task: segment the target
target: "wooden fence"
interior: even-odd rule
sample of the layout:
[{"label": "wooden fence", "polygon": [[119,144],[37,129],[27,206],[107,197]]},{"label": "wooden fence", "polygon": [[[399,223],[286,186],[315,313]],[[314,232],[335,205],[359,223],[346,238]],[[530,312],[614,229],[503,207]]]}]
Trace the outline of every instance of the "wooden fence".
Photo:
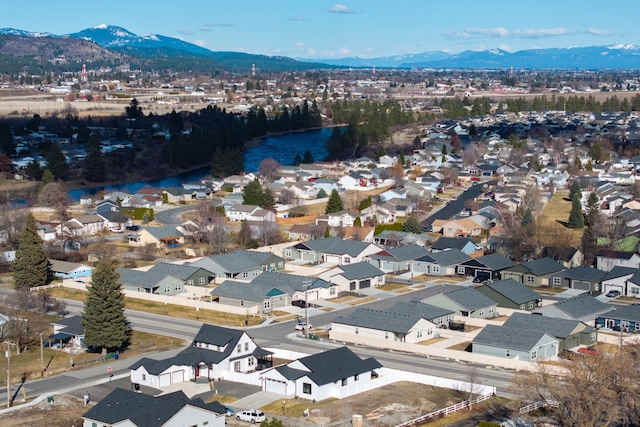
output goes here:
[{"label": "wooden fence", "polygon": [[401,424],[396,425],[395,427],[405,427],[412,426],[432,420],[438,417],[450,414],[466,408],[471,408],[473,405],[489,399],[495,395],[491,394],[483,394],[471,400],[464,401],[432,412]]}]

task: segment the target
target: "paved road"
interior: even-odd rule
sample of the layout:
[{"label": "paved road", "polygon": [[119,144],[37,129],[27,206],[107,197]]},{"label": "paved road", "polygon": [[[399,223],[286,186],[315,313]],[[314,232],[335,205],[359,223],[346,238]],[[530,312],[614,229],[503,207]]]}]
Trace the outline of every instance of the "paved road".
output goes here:
[{"label": "paved road", "polygon": [[183,214],[188,211],[197,209],[200,204],[190,204],[192,205],[181,206],[173,208],[164,209],[154,212],[154,217],[155,221],[165,225],[179,225],[183,222],[182,217]]},{"label": "paved road", "polygon": [[435,219],[450,219],[461,212],[465,208],[464,204],[467,200],[477,198],[482,192],[482,184],[469,186],[467,191],[463,191],[457,196],[457,200],[452,202],[451,201],[436,211],[420,223],[423,228],[424,227],[431,226]]}]

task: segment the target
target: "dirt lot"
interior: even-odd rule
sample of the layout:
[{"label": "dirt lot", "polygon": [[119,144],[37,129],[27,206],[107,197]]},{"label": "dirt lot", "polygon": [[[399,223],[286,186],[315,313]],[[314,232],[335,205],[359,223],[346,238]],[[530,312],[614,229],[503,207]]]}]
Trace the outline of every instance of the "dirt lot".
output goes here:
[{"label": "dirt lot", "polygon": [[[419,384],[401,382],[380,388],[380,389],[324,404],[305,404],[301,401],[299,407],[310,406],[310,416],[305,424],[314,423],[318,425],[347,425],[353,414],[360,414],[366,417],[365,426],[372,427],[393,425],[441,407],[445,407],[460,400],[456,392]],[[32,407],[5,414],[0,418],[0,427],[27,427],[41,425],[52,427],[82,426],[81,416],[88,410],[80,399],[67,395],[55,396],[53,404],[43,402]],[[303,417],[292,415],[284,419],[285,426],[301,426]],[[247,425],[240,422],[228,418],[228,425]],[[272,414],[266,413],[270,419]]]}]

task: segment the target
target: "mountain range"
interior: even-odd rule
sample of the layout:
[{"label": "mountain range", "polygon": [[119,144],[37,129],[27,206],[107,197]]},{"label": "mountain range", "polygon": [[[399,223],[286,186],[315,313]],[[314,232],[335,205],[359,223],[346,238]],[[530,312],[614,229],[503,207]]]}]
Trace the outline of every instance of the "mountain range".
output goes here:
[{"label": "mountain range", "polygon": [[[103,48],[141,58],[195,58],[208,59],[221,66],[241,68],[246,70],[254,62],[259,69],[275,71],[285,69],[293,70],[298,69],[345,67],[362,68],[372,67],[413,69],[418,68],[502,69],[511,67],[524,69],[640,69],[640,46],[632,45],[623,45],[536,49],[511,52],[499,49],[492,49],[480,51],[465,51],[454,55],[441,51],[429,51],[415,54],[368,58],[312,59],[257,55],[238,52],[215,52],[194,44],[175,38],[154,34],[139,36],[121,27],[109,25],[100,25],[77,32],[65,35],[59,35],[8,28],[0,29],[0,36],[12,36],[29,39],[37,38],[56,39],[78,39],[92,42]],[[0,49],[3,44],[0,39]]]}]

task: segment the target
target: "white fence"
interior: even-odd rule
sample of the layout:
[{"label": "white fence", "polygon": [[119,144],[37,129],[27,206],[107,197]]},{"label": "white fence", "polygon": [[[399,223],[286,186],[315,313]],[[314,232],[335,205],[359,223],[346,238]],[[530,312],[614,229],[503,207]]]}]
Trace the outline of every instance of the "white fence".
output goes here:
[{"label": "white fence", "polygon": [[471,408],[472,405],[479,403],[493,397],[493,394],[483,394],[471,400],[464,401],[450,406],[445,408],[434,411],[430,413],[404,423],[396,425],[395,427],[406,427],[415,425],[429,420],[441,415],[447,415],[458,411],[467,408]]}]

